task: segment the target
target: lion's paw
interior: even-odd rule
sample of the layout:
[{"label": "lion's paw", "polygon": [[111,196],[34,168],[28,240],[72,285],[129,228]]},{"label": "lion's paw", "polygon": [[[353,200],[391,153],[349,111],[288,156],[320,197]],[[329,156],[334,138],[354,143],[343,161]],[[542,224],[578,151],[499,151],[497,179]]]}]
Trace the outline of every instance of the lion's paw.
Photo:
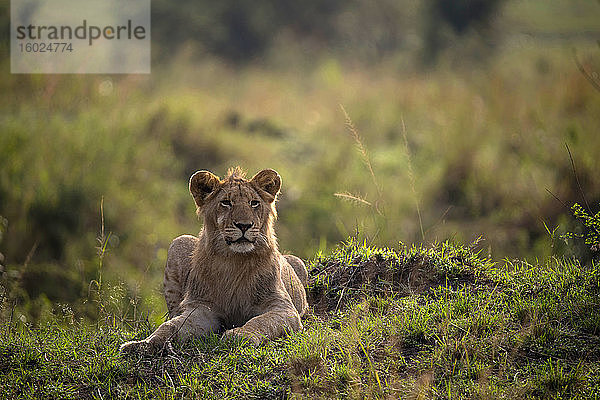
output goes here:
[{"label": "lion's paw", "polygon": [[120,354],[154,354],[161,348],[152,343],[147,340],[141,340],[139,341],[130,341],[125,343],[121,345],[119,350]]},{"label": "lion's paw", "polygon": [[236,340],[247,340],[251,345],[257,346],[261,344],[262,340],[262,336],[259,334],[243,328],[242,326],[237,328],[229,329],[224,332],[224,337]]}]

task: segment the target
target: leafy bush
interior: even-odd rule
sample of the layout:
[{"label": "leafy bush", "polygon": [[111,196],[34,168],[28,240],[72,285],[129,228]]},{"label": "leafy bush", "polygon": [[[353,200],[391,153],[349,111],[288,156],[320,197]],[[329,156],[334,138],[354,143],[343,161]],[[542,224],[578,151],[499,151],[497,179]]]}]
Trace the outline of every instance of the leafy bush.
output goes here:
[{"label": "leafy bush", "polygon": [[161,60],[167,60],[182,48],[191,49],[202,55],[209,53],[239,64],[261,58],[278,40],[285,39],[286,45],[300,41],[312,43],[311,50],[324,49],[356,58],[371,60],[395,54],[399,49],[414,47],[406,37],[417,31],[415,20],[420,18],[425,21],[424,43],[428,54],[440,51],[440,29],[450,26],[461,40],[473,25],[484,30],[502,0],[468,0],[456,1],[434,0],[427,2],[425,7],[419,8],[412,1],[368,0],[309,0],[301,2],[286,0],[225,1],[185,0],[175,4],[166,0],[160,0],[153,3],[152,12],[153,28],[153,40],[160,50],[153,52]]},{"label": "leafy bush", "polygon": [[571,208],[574,218],[580,223],[583,230],[582,232],[567,231],[560,237],[568,243],[570,241],[575,242],[583,240],[583,242],[591,253],[587,255],[592,259],[597,261],[600,257],[600,211],[594,215],[587,211],[579,204],[575,203]]}]

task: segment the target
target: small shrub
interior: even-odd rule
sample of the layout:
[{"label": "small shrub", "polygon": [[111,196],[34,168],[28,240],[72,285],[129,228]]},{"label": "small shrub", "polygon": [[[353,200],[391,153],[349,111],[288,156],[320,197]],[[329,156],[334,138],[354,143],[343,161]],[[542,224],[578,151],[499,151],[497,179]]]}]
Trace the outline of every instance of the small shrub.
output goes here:
[{"label": "small shrub", "polygon": [[583,228],[583,232],[576,232],[568,231],[560,237],[569,245],[569,241],[579,241],[583,240],[585,244],[592,253],[592,260],[598,260],[600,253],[600,211],[593,215],[589,215],[592,213],[587,211],[579,204],[575,203],[571,208],[573,215],[581,224]]}]

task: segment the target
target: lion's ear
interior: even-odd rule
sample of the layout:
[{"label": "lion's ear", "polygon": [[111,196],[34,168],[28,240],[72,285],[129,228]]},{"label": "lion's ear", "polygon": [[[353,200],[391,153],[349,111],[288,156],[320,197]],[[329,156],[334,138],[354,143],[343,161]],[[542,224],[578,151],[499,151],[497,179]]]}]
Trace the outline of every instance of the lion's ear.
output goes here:
[{"label": "lion's ear", "polygon": [[214,174],[208,171],[196,171],[191,177],[189,183],[189,190],[194,199],[197,207],[202,207],[207,197],[219,187],[221,180]]},{"label": "lion's ear", "polygon": [[281,178],[279,174],[275,171],[271,169],[265,169],[256,174],[250,181],[253,184],[260,189],[267,193],[271,196],[267,201],[273,202],[275,198],[279,191],[281,187]]}]

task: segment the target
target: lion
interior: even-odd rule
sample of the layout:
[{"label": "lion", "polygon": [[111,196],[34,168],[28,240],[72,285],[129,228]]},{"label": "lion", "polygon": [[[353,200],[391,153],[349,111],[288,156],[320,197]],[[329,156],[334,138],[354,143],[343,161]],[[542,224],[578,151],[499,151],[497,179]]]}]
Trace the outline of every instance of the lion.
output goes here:
[{"label": "lion", "polygon": [[247,181],[240,167],[229,170],[227,177],[222,180],[209,171],[198,171],[190,177],[189,189],[197,208],[197,216],[203,218],[203,226],[198,236],[182,235],[173,240],[168,250],[164,279],[164,293],[168,310],[168,320],[162,324],[145,340],[125,342],[120,348],[120,352],[156,351],[172,340],[182,342],[212,333],[224,333],[225,337],[244,339],[255,345],[302,329],[301,317],[306,313],[308,307],[305,290],[307,271],[302,260],[292,255],[281,255],[273,228],[277,215],[275,205],[281,186],[281,177],[275,170],[265,169]]}]

